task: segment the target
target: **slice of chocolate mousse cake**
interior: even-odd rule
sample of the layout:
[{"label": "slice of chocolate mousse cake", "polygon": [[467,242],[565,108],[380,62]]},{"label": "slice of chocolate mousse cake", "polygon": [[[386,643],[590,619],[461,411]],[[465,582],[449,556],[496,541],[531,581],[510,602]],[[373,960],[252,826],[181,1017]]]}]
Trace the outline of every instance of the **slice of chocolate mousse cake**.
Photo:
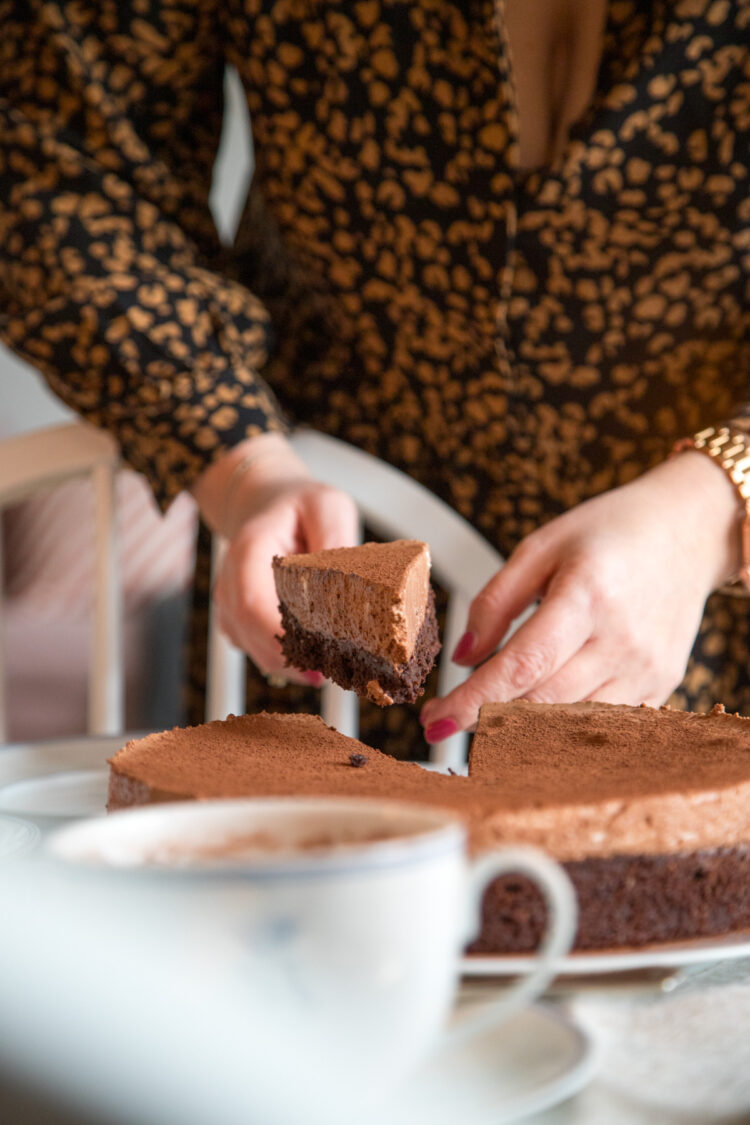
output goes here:
[{"label": "slice of chocolate mousse cake", "polygon": [[283,625],[282,648],[288,664],[301,669],[319,671],[343,687],[352,690],[382,706],[417,700],[440,648],[430,575],[430,556],[428,544],[410,539],[273,558],[273,566]]}]

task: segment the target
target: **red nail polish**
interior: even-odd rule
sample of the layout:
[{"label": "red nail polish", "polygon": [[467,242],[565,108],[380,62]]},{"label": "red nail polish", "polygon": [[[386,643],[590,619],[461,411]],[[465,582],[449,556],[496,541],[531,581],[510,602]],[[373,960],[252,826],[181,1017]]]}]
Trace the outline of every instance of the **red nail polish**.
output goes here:
[{"label": "red nail polish", "polygon": [[471,631],[467,631],[460,639],[452,655],[453,662],[459,662],[467,658],[470,654],[475,645],[476,637],[475,633]]},{"label": "red nail polish", "polygon": [[324,676],[320,673],[316,671],[304,671],[302,674],[307,683],[314,687],[321,687],[324,681]]},{"label": "red nail polish", "polygon": [[424,734],[426,741],[430,743],[437,743],[457,733],[459,729],[457,722],[451,718],[446,718],[433,723],[426,728]]}]

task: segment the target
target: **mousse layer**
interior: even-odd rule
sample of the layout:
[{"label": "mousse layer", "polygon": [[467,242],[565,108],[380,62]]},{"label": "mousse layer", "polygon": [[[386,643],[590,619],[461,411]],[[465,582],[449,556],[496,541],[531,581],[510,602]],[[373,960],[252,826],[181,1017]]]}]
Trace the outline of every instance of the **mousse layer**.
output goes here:
[{"label": "mousse layer", "polygon": [[470,756],[470,777],[484,792],[496,794],[496,808],[475,831],[475,845],[481,849],[506,842],[521,841],[542,847],[561,861],[617,855],[668,854],[735,845],[750,841],[750,720],[726,713],[720,704],[707,714],[593,703],[550,705],[516,701],[483,706]]}]

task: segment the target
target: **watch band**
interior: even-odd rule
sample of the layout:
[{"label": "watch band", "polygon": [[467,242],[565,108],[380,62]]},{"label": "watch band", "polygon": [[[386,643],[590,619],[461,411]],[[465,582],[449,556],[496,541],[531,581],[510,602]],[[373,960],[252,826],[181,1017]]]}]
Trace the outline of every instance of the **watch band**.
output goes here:
[{"label": "watch band", "polygon": [[742,504],[741,532],[741,567],[735,579],[721,587],[722,592],[734,594],[746,594],[750,592],[750,439],[744,434],[724,426],[706,428],[691,437],[682,439],[675,444],[672,452],[677,453],[692,449],[705,453],[717,462],[730,478],[736,489]]}]

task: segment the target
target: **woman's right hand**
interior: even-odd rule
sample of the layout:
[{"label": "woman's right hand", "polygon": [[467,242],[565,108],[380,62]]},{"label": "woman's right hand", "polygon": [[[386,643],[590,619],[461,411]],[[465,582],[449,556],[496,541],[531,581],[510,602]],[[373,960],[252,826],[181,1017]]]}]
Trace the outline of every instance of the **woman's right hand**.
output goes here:
[{"label": "woman's right hand", "polygon": [[207,524],[228,539],[228,547],[213,592],[221,629],[237,647],[246,652],[264,675],[279,674],[289,681],[320,686],[323,677],[317,672],[303,672],[286,667],[277,637],[282,629],[272,569],[272,556],[354,545],[357,541],[358,519],[355,503],[347,494],[313,479],[286,439],[270,432],[242,443],[203,473],[193,490]]}]

